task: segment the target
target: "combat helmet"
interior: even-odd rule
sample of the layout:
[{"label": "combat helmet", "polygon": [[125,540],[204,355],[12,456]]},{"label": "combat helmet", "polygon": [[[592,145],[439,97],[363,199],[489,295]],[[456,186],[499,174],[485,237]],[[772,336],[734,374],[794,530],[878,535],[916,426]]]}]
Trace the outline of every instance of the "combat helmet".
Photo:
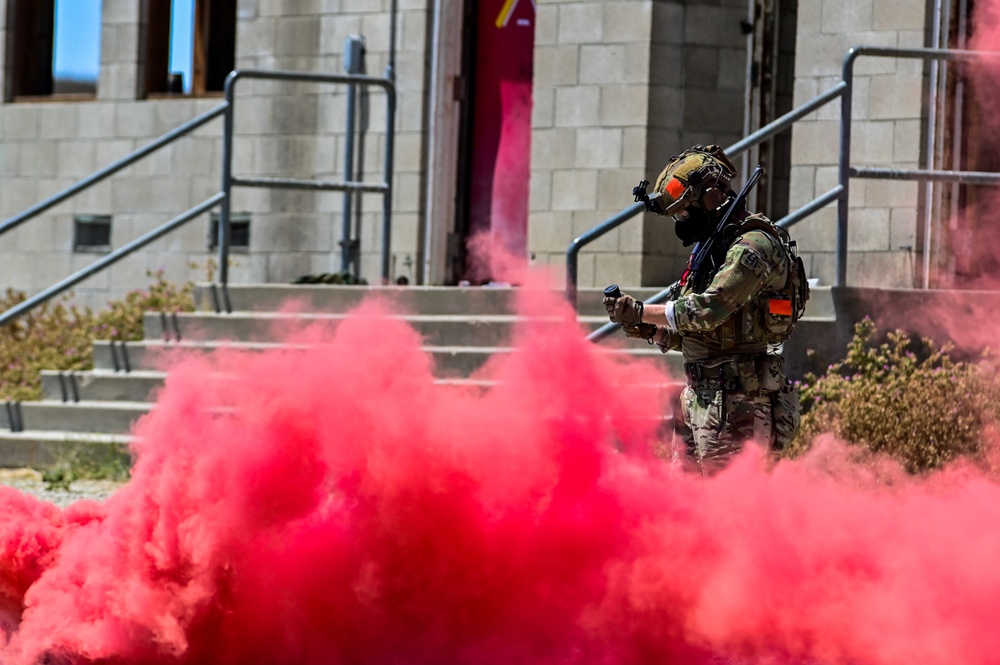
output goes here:
[{"label": "combat helmet", "polygon": [[676,156],[672,157],[657,179],[654,186],[654,196],[658,195],[660,214],[668,216],[676,215],[698,200],[706,211],[713,211],[725,203],[731,193],[730,184],[738,171],[722,149],[716,145],[705,146],[697,145]]}]

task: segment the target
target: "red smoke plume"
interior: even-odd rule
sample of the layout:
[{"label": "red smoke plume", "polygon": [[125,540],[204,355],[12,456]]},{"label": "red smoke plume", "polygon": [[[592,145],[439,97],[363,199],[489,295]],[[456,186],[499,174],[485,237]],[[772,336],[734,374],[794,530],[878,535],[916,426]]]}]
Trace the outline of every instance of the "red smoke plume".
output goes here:
[{"label": "red smoke plume", "polygon": [[133,480],[103,505],[81,505],[63,512],[12,491],[0,491],[0,592],[7,624],[3,662],[240,663],[776,663],[829,662],[865,664],[991,662],[1000,645],[993,623],[1000,606],[1000,487],[969,472],[952,471],[924,481],[877,482],[839,458],[832,442],[806,460],[770,469],[752,450],[711,481],[674,475],[650,453],[665,407],[655,386],[666,379],[649,364],[612,358],[589,344],[559,297],[526,289],[521,311],[558,313],[560,320],[527,322],[515,335],[516,351],[493,364],[494,389],[437,385],[417,335],[379,304],[369,302],[333,332],[313,327],[294,339],[309,348],[255,354],[232,351],[174,367],[152,413],[140,423]]},{"label": "red smoke plume", "polygon": [[[981,52],[994,52],[970,61],[947,64],[945,109],[937,130],[942,138],[944,154],[940,156],[944,168],[969,171],[1000,172],[1000,115],[996,111],[1000,102],[1000,59],[993,54],[1000,51],[1000,3],[995,0],[970,0],[952,8],[956,14],[951,26],[955,31],[949,42],[952,47],[962,47]],[[1000,241],[1000,233],[993,222],[1000,200],[1000,189],[993,185],[973,185],[951,186],[939,182],[935,189],[943,198],[943,214],[952,217],[932,236],[933,250],[932,282],[943,288],[997,290],[1000,286],[1000,262],[996,249]],[[969,10],[967,25],[961,10]],[[954,327],[960,331],[965,327],[959,323]]]},{"label": "red smoke plume", "polygon": [[523,289],[521,313],[560,317],[524,323],[515,333],[516,352],[494,359],[487,371],[498,383],[491,389],[437,384],[418,335],[378,303],[366,303],[334,331],[313,327],[290,339],[306,347],[254,354],[229,351],[174,366],[154,410],[139,424],[133,480],[103,505],[84,503],[64,511],[0,487],[0,659],[5,663],[399,663],[641,665],[648,663],[851,663],[857,665],[993,663],[1000,648],[995,622],[1000,603],[1000,486],[973,471],[959,467],[916,481],[890,467],[876,472],[852,465],[836,442],[824,441],[808,458],[771,467],[752,447],[731,467],[710,481],[673,474],[650,451],[661,437],[665,377],[652,364],[610,357],[590,344],[559,297],[531,287]]}]

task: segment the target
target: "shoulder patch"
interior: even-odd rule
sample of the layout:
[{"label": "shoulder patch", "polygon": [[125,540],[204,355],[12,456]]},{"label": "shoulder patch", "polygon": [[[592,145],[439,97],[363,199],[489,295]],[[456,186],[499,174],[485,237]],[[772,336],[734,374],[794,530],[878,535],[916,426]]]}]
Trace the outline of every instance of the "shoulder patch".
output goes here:
[{"label": "shoulder patch", "polygon": [[759,277],[768,272],[769,268],[764,260],[753,250],[748,248],[742,251],[740,261],[742,265],[752,272],[755,276]]},{"label": "shoulder patch", "polygon": [[767,252],[775,248],[780,246],[780,241],[769,233],[759,229],[752,229],[740,236],[738,240],[738,244],[763,252]]}]

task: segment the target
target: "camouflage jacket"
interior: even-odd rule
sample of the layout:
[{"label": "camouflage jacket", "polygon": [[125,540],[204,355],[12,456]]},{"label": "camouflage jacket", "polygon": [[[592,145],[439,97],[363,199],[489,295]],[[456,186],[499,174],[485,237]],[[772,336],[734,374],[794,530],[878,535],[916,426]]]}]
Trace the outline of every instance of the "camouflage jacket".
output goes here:
[{"label": "camouflage jacket", "polygon": [[768,326],[768,299],[785,288],[791,266],[788,252],[778,237],[760,227],[772,223],[761,215],[751,215],[741,223],[749,230],[740,231],[726,253],[723,264],[703,292],[695,293],[690,279],[679,291],[678,296],[673,302],[673,313],[677,331],[665,331],[658,340],[661,350],[680,349],[687,362],[767,351],[768,344],[777,343],[787,338],[787,334],[777,336]]}]

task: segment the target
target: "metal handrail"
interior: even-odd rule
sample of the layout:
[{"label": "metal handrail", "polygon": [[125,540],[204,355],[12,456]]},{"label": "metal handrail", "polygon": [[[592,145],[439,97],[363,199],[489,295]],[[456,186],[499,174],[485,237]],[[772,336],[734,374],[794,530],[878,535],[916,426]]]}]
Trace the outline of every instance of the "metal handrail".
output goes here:
[{"label": "metal handrail", "polygon": [[[228,259],[230,239],[230,214],[231,190],[233,186],[347,191],[379,193],[383,195],[382,279],[388,281],[391,232],[391,182],[394,142],[395,88],[390,69],[386,79],[362,75],[332,75],[302,72],[250,70],[236,70],[226,78],[225,102],[168,132],[155,140],[0,224],[0,235],[13,229],[199,128],[219,116],[224,116],[222,180],[222,189],[201,203],[26,300],[0,314],[0,327],[63,293],[82,281],[109,267],[128,255],[169,233],[216,206],[220,206],[219,241],[219,273],[223,292],[228,282]],[[248,78],[362,85],[374,85],[385,89],[388,101],[384,174],[385,181],[378,183],[348,181],[332,182],[286,178],[239,178],[232,175],[232,149],[235,81],[242,78]]]},{"label": "metal handrail", "polygon": [[84,190],[104,180],[112,175],[182,137],[226,112],[226,104],[221,104],[189,121],[91,175],[7,220],[0,224],[0,235],[1,235]]},{"label": "metal handrail", "polygon": [[[77,194],[101,182],[112,175],[199,128],[224,113],[227,105],[221,104],[189,121],[98,171],[0,224],[0,236]],[[88,266],[0,314],[0,327],[66,291],[87,278],[114,264],[125,256],[159,238],[218,204],[221,198],[221,192],[204,202]]]},{"label": "metal handrail", "polygon": [[[726,153],[731,157],[737,156],[752,147],[768,139],[788,127],[796,121],[842,95],[846,88],[846,83],[841,83],[785,114],[725,149]],[[644,203],[635,203],[574,239],[567,250],[567,276],[566,295],[572,306],[576,306],[578,274],[578,256],[583,247],[604,235],[644,210]]]},{"label": "metal handrail", "polygon": [[[222,190],[225,195],[222,201],[218,231],[218,249],[219,281],[223,288],[228,284],[228,258],[230,246],[231,191],[234,186],[251,187],[303,189],[309,190],[382,193],[383,198],[382,221],[381,276],[383,283],[388,283],[390,270],[392,181],[394,153],[394,124],[396,104],[396,92],[391,69],[384,78],[358,74],[332,74],[245,69],[233,71],[226,79],[224,89],[227,108],[224,120]],[[291,178],[239,178],[232,175],[233,134],[236,84],[242,79],[256,79],[294,81],[321,84],[342,84],[381,87],[386,93],[386,130],[383,172],[384,181],[380,183],[345,181],[334,182]]]},{"label": "metal handrail", "polygon": [[[1000,58],[1000,52],[962,50],[958,49],[902,48],[857,46],[848,50],[843,62],[843,82],[848,86],[841,98],[841,136],[839,170],[839,183],[841,190],[838,200],[837,253],[837,265],[836,286],[846,285],[848,236],[849,182],[851,177],[882,179],[934,180],[996,185],[1000,183],[1000,174],[990,174],[979,172],[945,171],[910,169],[855,169],[850,166],[853,67],[857,58],[863,56],[888,57],[952,61],[985,58]],[[929,261],[928,246],[925,250],[925,262]]]},{"label": "metal handrail", "polygon": [[182,226],[192,219],[206,212],[220,203],[224,194],[219,192],[195,207],[165,223],[148,233],[103,257],[99,260],[30,298],[0,314],[0,326],[4,325],[21,315],[40,305],[117,262],[126,256]]},{"label": "metal handrail", "polygon": [[[973,184],[1000,185],[1000,173],[912,169],[854,168],[850,164],[853,75],[854,61],[861,56],[912,58],[928,60],[937,59],[950,61],[983,58],[1000,58],[1000,52],[920,48],[904,49],[898,48],[857,46],[848,50],[843,62],[843,80],[832,88],[726,149],[727,154],[734,156],[787,127],[803,116],[838,97],[841,99],[841,131],[838,185],[780,220],[778,224],[784,227],[791,226],[836,200],[838,204],[837,255],[836,286],[846,285],[848,211],[849,207],[849,179],[853,177],[883,179],[951,182]],[[583,246],[595,240],[643,210],[641,203],[626,209],[575,239],[567,251],[567,297],[575,308],[576,303],[578,255]]]}]

